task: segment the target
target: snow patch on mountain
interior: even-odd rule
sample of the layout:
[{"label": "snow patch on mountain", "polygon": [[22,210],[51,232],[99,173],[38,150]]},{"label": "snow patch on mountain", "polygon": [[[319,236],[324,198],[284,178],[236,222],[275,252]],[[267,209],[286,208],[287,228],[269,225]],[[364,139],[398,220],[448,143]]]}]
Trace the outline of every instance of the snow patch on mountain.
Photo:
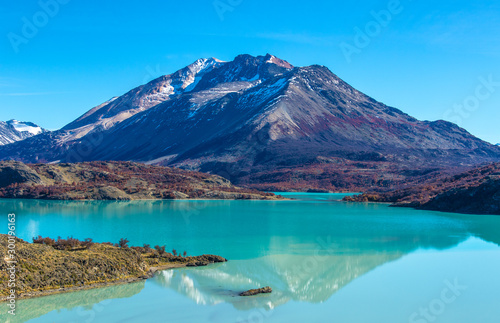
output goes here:
[{"label": "snow patch on mountain", "polygon": [[6,122],[0,122],[0,145],[4,145],[12,143],[23,140],[27,138],[35,136],[44,132],[44,129],[30,122],[21,122],[17,120],[11,120]]},{"label": "snow patch on mountain", "polygon": [[13,120],[6,122],[11,125],[19,132],[27,132],[34,136],[39,134],[43,132],[42,128],[31,123],[24,123],[17,120]]},{"label": "snow patch on mountain", "polygon": [[201,81],[202,77],[203,76],[197,76],[193,79],[195,80],[185,88],[185,92],[191,92],[198,84]]},{"label": "snow patch on mountain", "polygon": [[240,97],[238,101],[238,106],[243,108],[250,105],[254,105],[262,103],[270,99],[274,96],[288,84],[288,80],[285,78],[281,78],[274,81],[274,83],[268,84],[262,84],[262,86],[256,87],[253,91],[249,91],[247,95]]},{"label": "snow patch on mountain", "polygon": [[185,80],[181,88],[183,91],[181,92],[190,92],[195,89],[195,88],[206,73],[210,72],[214,68],[226,63],[214,58],[208,59],[199,59],[194,63],[188,66],[190,72],[185,76]]}]

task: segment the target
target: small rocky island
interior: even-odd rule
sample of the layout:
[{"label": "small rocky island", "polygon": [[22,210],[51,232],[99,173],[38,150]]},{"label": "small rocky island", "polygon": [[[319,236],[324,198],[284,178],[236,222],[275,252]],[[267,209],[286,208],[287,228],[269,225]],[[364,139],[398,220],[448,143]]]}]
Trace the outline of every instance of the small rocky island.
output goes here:
[{"label": "small rocky island", "polygon": [[[94,243],[90,238],[82,241],[72,238],[54,240],[50,238],[37,237],[31,244],[15,237],[16,285],[16,298],[28,298],[42,296],[50,294],[102,287],[113,284],[128,283],[152,277],[156,271],[182,267],[190,267],[205,266],[215,263],[228,261],[220,256],[207,255],[188,257],[185,252],[177,255],[177,251],[167,252],[165,246],[158,246],[128,247],[128,239],[121,239],[117,244],[107,243]],[[0,301],[5,301],[10,296],[9,273],[7,269],[11,266],[8,257],[0,259]],[[9,236],[0,234],[0,254],[8,255]]]},{"label": "small rocky island", "polygon": [[261,294],[267,294],[272,293],[272,288],[268,286],[266,287],[255,289],[253,289],[240,293],[239,296],[247,297],[249,296],[253,296]]},{"label": "small rocky island", "polygon": [[220,176],[168,167],[154,166],[130,162],[97,162],[49,164],[26,164],[15,161],[0,162],[0,198],[12,198],[62,200],[140,200],[163,199],[249,199],[256,200],[283,199],[275,194],[233,186],[230,181]]}]

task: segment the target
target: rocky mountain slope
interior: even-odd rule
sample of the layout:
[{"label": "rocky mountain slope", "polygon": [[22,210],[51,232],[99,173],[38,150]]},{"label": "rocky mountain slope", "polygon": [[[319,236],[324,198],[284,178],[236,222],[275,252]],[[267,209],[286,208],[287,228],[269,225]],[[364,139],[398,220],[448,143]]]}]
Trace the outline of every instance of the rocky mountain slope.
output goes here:
[{"label": "rocky mountain slope", "polygon": [[30,122],[22,122],[15,120],[10,120],[6,122],[0,121],[0,145],[5,145],[26,139],[37,135],[46,132],[44,129]]},{"label": "rocky mountain slope", "polygon": [[409,185],[405,188],[383,193],[372,192],[352,197],[345,198],[346,201],[352,201],[365,202],[369,201],[376,202],[388,202],[392,203],[396,206],[403,206],[448,212],[479,214],[495,214],[500,215],[500,163],[495,163],[489,165],[477,168],[457,175],[437,178],[425,182],[419,185],[411,186]]},{"label": "rocky mountain slope", "polygon": [[395,108],[389,107],[361,93],[343,81],[324,66],[295,67],[285,61],[268,54],[263,56],[240,55],[229,63],[214,59],[202,59],[170,75],[164,76],[100,105],[58,131],[40,135],[20,143],[0,148],[0,159],[14,159],[29,162],[74,162],[96,160],[123,160],[174,166],[221,175],[237,183],[265,189],[292,189],[355,190],[373,187],[394,186],[401,182],[415,180],[430,172],[456,172],[481,163],[500,160],[500,148],[476,138],[460,127],[445,121],[420,121]]},{"label": "rocky mountain slope", "polygon": [[211,199],[278,199],[273,193],[264,193],[249,189],[244,189],[234,186],[227,180],[218,176],[172,168],[157,166],[150,166],[128,162],[94,162],[74,164],[68,164],[64,163],[55,165],[42,164],[26,165],[21,162],[8,161],[0,163],[0,198],[7,198],[52,199],[57,200],[127,200],[150,199],[186,199],[190,198]]}]

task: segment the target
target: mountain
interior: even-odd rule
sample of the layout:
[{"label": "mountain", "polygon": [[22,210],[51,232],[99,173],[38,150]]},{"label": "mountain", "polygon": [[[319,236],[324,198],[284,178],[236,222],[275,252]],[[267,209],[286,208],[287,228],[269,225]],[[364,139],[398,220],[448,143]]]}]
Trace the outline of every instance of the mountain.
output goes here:
[{"label": "mountain", "polygon": [[419,185],[410,186],[405,188],[388,192],[371,192],[351,197],[347,197],[343,200],[349,201],[364,202],[370,201],[375,202],[387,202],[392,203],[396,206],[411,207],[430,210],[458,213],[481,214],[493,214],[500,215],[500,163],[494,163],[489,165],[476,168],[463,173],[452,176],[447,176],[434,179]]},{"label": "mountain", "polygon": [[296,67],[272,55],[261,56],[240,55],[228,63],[213,58],[200,60],[170,75],[161,77],[98,106],[58,131],[42,134],[19,143],[0,148],[0,159],[13,159],[29,162],[75,162],[95,160],[120,160],[174,166],[222,175],[236,183],[267,189],[353,190],[376,186],[392,186],[402,181],[414,180],[434,172],[454,172],[482,163],[500,160],[500,148],[480,140],[454,124],[443,121],[420,121],[395,108],[387,106],[358,91],[323,66]]},{"label": "mountain", "polygon": [[0,145],[5,145],[26,139],[27,138],[40,134],[47,131],[40,127],[30,122],[22,122],[15,120],[11,120],[6,122],[0,121]]}]

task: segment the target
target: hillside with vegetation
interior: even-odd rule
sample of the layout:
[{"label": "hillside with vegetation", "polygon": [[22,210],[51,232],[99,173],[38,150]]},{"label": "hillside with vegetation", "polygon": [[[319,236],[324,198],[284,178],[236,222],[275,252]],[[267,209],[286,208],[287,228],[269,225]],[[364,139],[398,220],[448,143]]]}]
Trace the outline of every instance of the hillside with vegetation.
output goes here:
[{"label": "hillside with vegetation", "polygon": [[500,163],[494,163],[489,165],[477,168],[452,176],[446,176],[430,179],[425,182],[418,185],[409,185],[403,188],[387,192],[368,192],[360,195],[343,198],[345,201],[366,202],[384,202],[393,203],[394,206],[413,207],[423,209],[457,213],[480,214],[491,214],[500,215]]},{"label": "hillside with vegetation", "polygon": [[[29,243],[20,239],[16,238],[16,292],[18,298],[27,298],[62,292],[101,287],[111,284],[127,283],[152,277],[157,270],[162,270],[171,268],[204,266],[215,263],[228,261],[220,256],[207,255],[188,257],[186,252],[178,253],[175,249],[170,252],[166,252],[166,246],[156,246],[128,247],[128,239],[121,239],[117,244],[107,243],[95,243],[90,239],[80,241],[70,237],[66,239],[60,238],[56,239],[38,237],[33,239],[33,243]],[[2,257],[0,261],[0,301],[4,301],[8,295],[8,277],[6,260]],[[8,248],[8,236],[3,234],[0,237],[0,253],[6,255]]]},{"label": "hillside with vegetation", "polygon": [[48,164],[26,164],[14,161],[0,162],[0,198],[15,198],[61,200],[135,200],[158,199],[276,199],[281,198],[272,193],[266,193],[234,186],[231,182],[219,176],[167,167],[148,165],[130,162],[99,162]]}]

